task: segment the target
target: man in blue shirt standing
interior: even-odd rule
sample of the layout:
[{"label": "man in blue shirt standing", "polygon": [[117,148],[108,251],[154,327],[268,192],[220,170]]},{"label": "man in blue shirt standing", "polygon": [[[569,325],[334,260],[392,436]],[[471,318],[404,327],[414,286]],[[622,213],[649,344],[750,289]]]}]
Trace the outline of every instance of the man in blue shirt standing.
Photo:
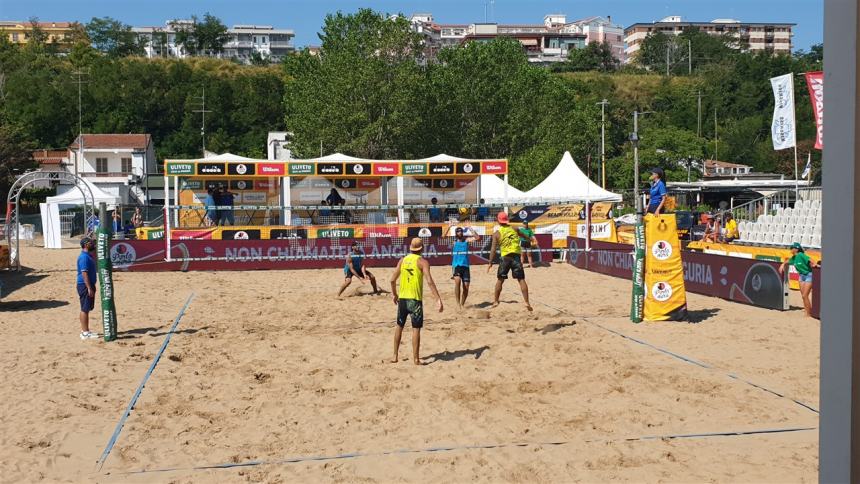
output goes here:
[{"label": "man in blue shirt standing", "polygon": [[80,302],[80,315],[79,317],[81,330],[80,337],[83,340],[98,338],[98,334],[89,331],[89,312],[94,310],[95,292],[97,273],[96,263],[94,257],[96,247],[95,240],[85,237],[80,242],[82,250],[77,259],[77,290]]},{"label": "man in blue shirt standing", "polygon": [[474,234],[474,230],[469,229],[472,234],[468,239],[465,235],[463,226],[455,228],[455,240],[452,251],[452,278],[454,281],[455,297],[460,308],[464,307],[469,292],[470,278],[469,243],[479,240]]},{"label": "man in blue shirt standing", "polygon": [[651,184],[649,202],[647,212],[656,215],[660,215],[664,205],[667,192],[664,180],[664,171],[658,167],[651,170]]}]

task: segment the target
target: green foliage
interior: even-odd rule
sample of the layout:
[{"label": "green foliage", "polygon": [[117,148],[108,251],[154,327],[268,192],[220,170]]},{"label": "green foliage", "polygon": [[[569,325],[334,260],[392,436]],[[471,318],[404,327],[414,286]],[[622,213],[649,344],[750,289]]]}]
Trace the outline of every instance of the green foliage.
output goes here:
[{"label": "green foliage", "polygon": [[573,49],[568,52],[568,60],[562,64],[554,67],[554,71],[561,72],[596,71],[607,72],[617,70],[620,64],[617,58],[613,57],[610,44],[606,43],[591,42],[582,49]]},{"label": "green foliage", "polygon": [[218,18],[206,12],[201,22],[196,15],[191,15],[191,25],[175,21],[170,24],[176,30],[175,39],[176,44],[181,45],[190,55],[204,55],[215,56],[223,53],[224,45],[229,38],[226,25]]},{"label": "green foliage", "polygon": [[94,48],[110,57],[123,57],[135,55],[142,55],[144,51],[142,45],[133,31],[130,26],[110,17],[105,17],[99,18],[93,17],[91,21],[86,24],[85,30]]}]

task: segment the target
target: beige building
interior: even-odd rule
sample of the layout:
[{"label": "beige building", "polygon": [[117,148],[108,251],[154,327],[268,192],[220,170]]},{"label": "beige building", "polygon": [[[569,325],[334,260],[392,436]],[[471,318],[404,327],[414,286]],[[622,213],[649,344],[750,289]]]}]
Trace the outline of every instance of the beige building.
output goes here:
[{"label": "beige building", "polygon": [[34,24],[28,21],[4,21],[0,20],[0,34],[6,37],[11,43],[18,44],[25,44],[29,42],[34,28],[35,27],[43,31],[46,37],[46,43],[60,45],[71,45],[74,39],[74,28],[80,28],[76,22],[37,22]]},{"label": "beige building", "polygon": [[626,54],[629,61],[639,50],[641,44],[651,33],[661,32],[668,35],[678,35],[688,28],[694,28],[706,33],[714,35],[730,35],[737,39],[739,48],[750,51],[762,51],[791,54],[792,50],[793,23],[751,23],[743,22],[733,19],[716,19],[710,22],[692,22],[684,21],[681,16],[671,16],[654,23],[635,23],[624,30],[626,46]]}]

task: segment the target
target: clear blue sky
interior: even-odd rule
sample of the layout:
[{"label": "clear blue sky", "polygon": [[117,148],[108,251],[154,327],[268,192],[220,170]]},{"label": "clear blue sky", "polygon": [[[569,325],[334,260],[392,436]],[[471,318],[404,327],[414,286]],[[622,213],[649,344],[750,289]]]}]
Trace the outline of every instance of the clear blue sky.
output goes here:
[{"label": "clear blue sky", "polygon": [[[326,13],[338,11],[351,12],[363,6],[390,13],[431,12],[439,23],[470,23],[483,21],[488,0],[216,0],[208,1],[164,0],[0,0],[0,20],[25,20],[35,16],[47,21],[75,20],[84,22],[95,16],[111,16],[134,26],[163,25],[166,20],[209,12],[219,17],[229,26],[236,24],[264,24],[296,31],[296,47],[319,43],[317,35]],[[544,15],[550,13],[564,13],[571,19],[597,15],[611,15],[614,22],[627,26],[633,23],[653,21],[669,15],[682,15],[686,20],[709,21],[715,18],[733,18],[749,22],[796,22],[794,49],[807,49],[810,45],[823,42],[823,0],[574,0],[560,1],[538,0],[496,0],[490,20],[502,23],[541,23]]]}]

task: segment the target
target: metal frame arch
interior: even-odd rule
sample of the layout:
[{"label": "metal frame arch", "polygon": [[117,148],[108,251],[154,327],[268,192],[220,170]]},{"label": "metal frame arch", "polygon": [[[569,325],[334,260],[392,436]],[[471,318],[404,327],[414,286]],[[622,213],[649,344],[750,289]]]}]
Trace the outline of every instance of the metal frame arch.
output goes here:
[{"label": "metal frame arch", "polygon": [[85,223],[94,213],[95,198],[90,187],[81,177],[67,171],[48,171],[38,170],[25,173],[17,178],[10,188],[7,198],[7,207],[5,237],[9,243],[10,257],[10,266],[20,271],[20,244],[19,203],[20,195],[26,187],[38,181],[52,181],[61,180],[72,182],[81,193],[84,200],[84,217]]}]

